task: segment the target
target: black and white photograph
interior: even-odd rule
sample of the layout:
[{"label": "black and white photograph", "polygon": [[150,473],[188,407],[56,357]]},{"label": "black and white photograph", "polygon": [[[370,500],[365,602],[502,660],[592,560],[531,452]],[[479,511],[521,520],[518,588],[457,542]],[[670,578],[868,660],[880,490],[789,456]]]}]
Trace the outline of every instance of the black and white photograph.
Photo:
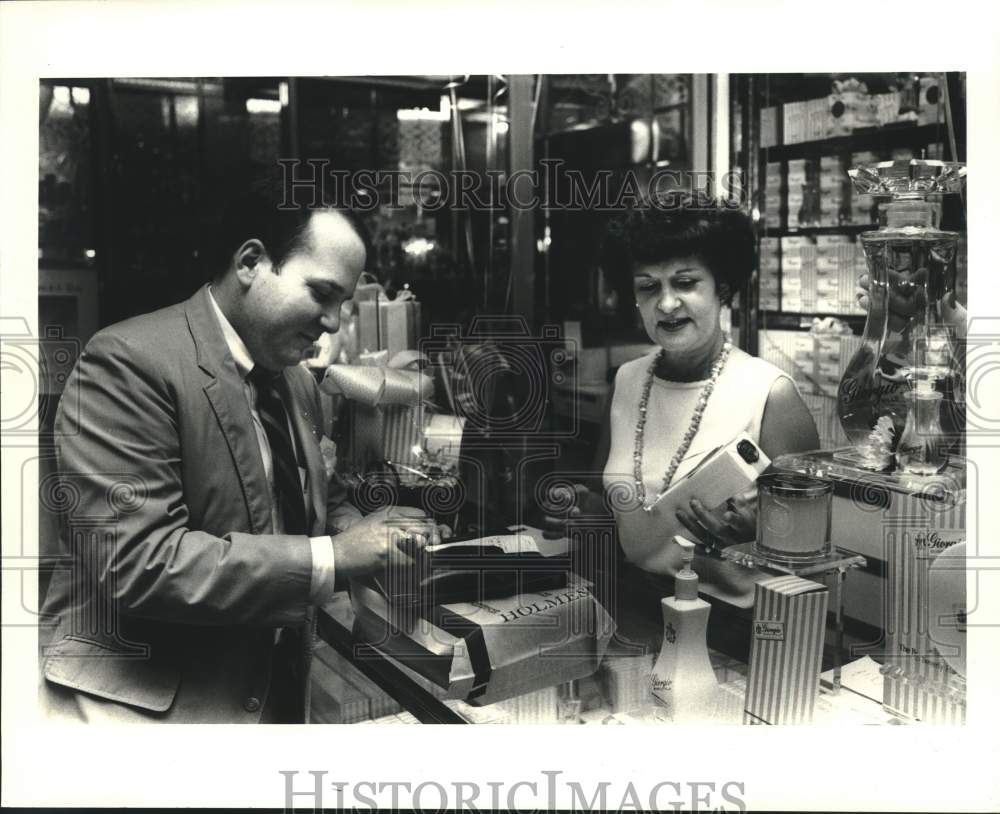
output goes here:
[{"label": "black and white photograph", "polygon": [[[99,3],[3,5],[2,114],[11,172],[2,197],[4,805],[242,807],[282,810],[996,810],[997,556],[988,494],[996,494],[1000,326],[992,295],[993,163],[1000,88],[993,24],[958,26],[943,57],[917,35],[930,18],[849,6],[835,31],[779,5],[725,11],[761,26],[709,53],[650,49],[641,19],[666,20],[666,10],[626,9],[607,34],[549,27],[571,8],[463,11],[459,6],[355,8],[262,5],[244,19],[233,5]],[[641,55],[590,47],[625,30]],[[752,59],[751,52],[795,40],[788,54]],[[33,31],[41,50],[31,60],[16,31]],[[531,56],[546,36],[566,53]],[[802,40],[831,45],[819,60]]]}]

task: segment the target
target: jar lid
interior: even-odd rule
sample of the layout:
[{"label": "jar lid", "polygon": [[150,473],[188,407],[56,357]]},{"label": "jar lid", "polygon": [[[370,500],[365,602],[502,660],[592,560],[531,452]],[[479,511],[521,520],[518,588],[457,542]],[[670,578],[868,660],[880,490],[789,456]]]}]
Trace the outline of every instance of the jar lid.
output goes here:
[{"label": "jar lid", "polygon": [[833,492],[834,485],[832,481],[800,473],[772,472],[760,476],[757,480],[758,487],[774,495],[793,498],[800,497],[815,497]]}]

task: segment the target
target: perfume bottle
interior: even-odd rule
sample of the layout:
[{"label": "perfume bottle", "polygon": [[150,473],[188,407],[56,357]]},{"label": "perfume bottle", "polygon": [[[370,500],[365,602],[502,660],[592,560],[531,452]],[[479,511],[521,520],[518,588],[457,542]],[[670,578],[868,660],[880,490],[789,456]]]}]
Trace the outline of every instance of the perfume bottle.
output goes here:
[{"label": "perfume bottle", "polygon": [[896,456],[901,468],[907,472],[922,475],[934,475],[941,471],[947,463],[948,457],[946,450],[944,434],[939,419],[943,394],[933,388],[933,382],[928,379],[918,379],[912,391],[912,401],[906,424],[897,449]]},{"label": "perfume bottle", "polygon": [[707,628],[711,606],[698,597],[698,576],[691,568],[695,546],[692,542],[678,535],[672,541],[681,547],[683,567],[675,579],[675,595],[661,600],[664,628],[663,644],[650,678],[651,691],[658,706],[656,717],[674,722],[710,722],[715,714],[719,696],[718,683],[709,658],[707,644]]},{"label": "perfume bottle", "polygon": [[853,450],[851,462],[867,470],[884,471],[896,465],[905,472],[918,474],[927,468],[911,455],[896,455],[915,401],[910,394],[918,386],[941,393],[957,391],[955,379],[960,375],[954,352],[955,327],[947,322],[954,305],[955,257],[959,234],[937,229],[940,195],[961,190],[966,174],[965,165],[938,161],[913,160],[884,162],[848,170],[857,192],[882,200],[883,228],[860,235],[869,271],[869,307],[861,346],[847,366],[838,390],[838,417]]}]

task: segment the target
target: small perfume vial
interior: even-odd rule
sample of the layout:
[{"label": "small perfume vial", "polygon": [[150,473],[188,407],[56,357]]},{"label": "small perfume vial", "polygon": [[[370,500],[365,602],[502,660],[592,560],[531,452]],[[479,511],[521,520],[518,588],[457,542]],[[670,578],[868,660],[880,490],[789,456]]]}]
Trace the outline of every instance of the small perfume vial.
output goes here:
[{"label": "small perfume vial", "polygon": [[560,724],[581,724],[582,705],[576,681],[571,681],[560,686],[557,704],[557,719]]}]

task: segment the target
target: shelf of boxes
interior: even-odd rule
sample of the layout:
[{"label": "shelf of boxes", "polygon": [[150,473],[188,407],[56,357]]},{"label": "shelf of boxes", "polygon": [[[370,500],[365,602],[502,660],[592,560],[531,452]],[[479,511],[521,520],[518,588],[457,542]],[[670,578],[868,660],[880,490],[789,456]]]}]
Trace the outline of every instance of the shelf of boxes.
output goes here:
[{"label": "shelf of boxes", "polygon": [[841,155],[821,155],[808,158],[766,163],[763,176],[764,184],[759,197],[764,228],[760,245],[759,304],[760,310],[796,314],[814,314],[861,318],[863,311],[856,305],[857,281],[867,268],[859,236],[862,232],[877,228],[872,197],[853,194],[847,172],[848,167],[872,163],[882,159],[906,160],[915,157],[913,148],[898,148],[882,154],[864,151]]},{"label": "shelf of boxes", "polygon": [[819,314],[860,316],[864,313],[858,306],[855,298],[858,276],[865,270],[864,257],[860,245],[852,236],[831,234],[811,236],[764,237],[760,245],[759,306],[761,310],[803,314]]},{"label": "shelf of boxes", "polygon": [[[917,140],[940,141],[944,124],[944,110],[940,102],[940,76],[928,75],[921,78],[919,96],[915,107],[909,102],[904,103],[899,92],[870,94],[859,89],[846,90],[811,99],[791,101],[761,108],[759,123],[759,144],[761,149],[780,152],[783,159],[797,158],[816,146],[832,152],[879,146],[903,146]],[[736,116],[736,122],[741,125],[742,117]]]},{"label": "shelf of boxes", "polygon": [[[879,212],[871,196],[861,196],[854,192],[847,170],[885,160],[946,159],[946,131],[939,91],[940,75],[921,76],[916,102],[895,92],[870,94],[860,84],[838,83],[834,92],[823,98],[790,101],[761,108],[755,161],[761,181],[754,195],[761,231],[757,285],[759,314],[758,353],[786,369],[798,385],[817,422],[824,448],[845,443],[836,415],[836,388],[863,330],[866,312],[857,305],[858,279],[868,270],[859,236],[877,228]],[[816,318],[834,316],[849,326],[851,334],[820,338],[809,333]],[[965,282],[961,272],[964,256],[961,247],[956,264],[960,290]],[[741,143],[736,148],[739,163],[747,159]]]},{"label": "shelf of boxes", "polygon": [[759,309],[766,311],[780,311],[781,258],[779,240],[775,238],[763,238],[760,243],[758,301]]},{"label": "shelf of boxes", "polygon": [[[857,305],[858,279],[867,269],[860,235],[877,227],[879,213],[871,196],[857,195],[847,173],[850,168],[885,160],[948,159],[939,74],[920,77],[917,96],[894,93],[868,93],[860,83],[840,82],[827,97],[784,102],[759,109],[758,150],[753,157],[761,181],[755,193],[761,231],[758,273],[758,355],[777,364],[795,381],[814,416],[824,448],[846,444],[836,413],[836,393],[843,371],[859,344],[866,313]],[[850,334],[816,335],[810,332],[816,318],[835,316],[851,329]],[[964,301],[965,246],[960,246],[956,264],[959,298]],[[736,149],[740,164],[747,158],[740,143]]]},{"label": "shelf of boxes", "polygon": [[799,390],[816,423],[822,448],[826,449],[847,445],[847,440],[840,426],[836,408],[839,383],[847,364],[860,346],[861,339],[853,335],[814,334],[795,330],[767,330],[759,331],[759,356],[775,365],[788,374]]},{"label": "shelf of boxes", "polygon": [[766,236],[840,233],[856,235],[869,228],[876,228],[876,216],[871,196],[857,194],[853,191],[847,171],[852,167],[874,163],[883,160],[909,160],[917,156],[914,148],[904,147],[883,152],[863,151],[840,154],[824,154],[806,158],[766,162],[763,173],[764,183],[759,196],[759,207]]},{"label": "shelf of boxes", "polygon": [[771,143],[764,142],[765,124],[762,110],[760,149],[767,161],[788,161],[823,154],[838,154],[860,149],[872,149],[881,151],[898,147],[910,147],[917,145],[928,152],[922,157],[943,159],[943,139],[947,136],[943,124],[917,126],[903,125],[879,128],[873,127],[847,135],[793,143],[780,143],[772,137]]}]

